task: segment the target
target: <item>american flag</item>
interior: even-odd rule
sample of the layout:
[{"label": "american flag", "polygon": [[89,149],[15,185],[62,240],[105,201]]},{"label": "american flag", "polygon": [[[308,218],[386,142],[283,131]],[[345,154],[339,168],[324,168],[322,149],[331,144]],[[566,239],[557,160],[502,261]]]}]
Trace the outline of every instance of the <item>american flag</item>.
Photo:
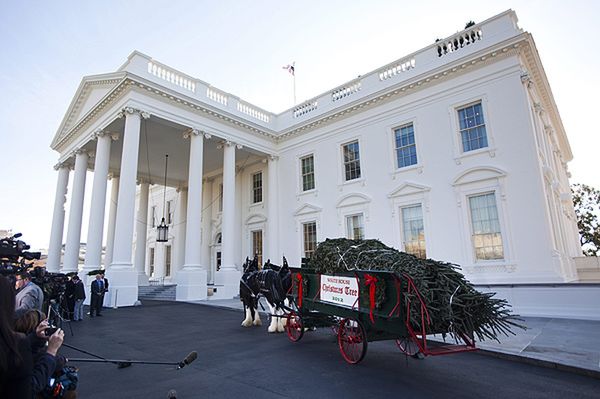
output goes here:
[{"label": "american flag", "polygon": [[291,64],[289,64],[287,65],[282,67],[282,69],[285,69],[294,76],[295,76],[295,62]]}]

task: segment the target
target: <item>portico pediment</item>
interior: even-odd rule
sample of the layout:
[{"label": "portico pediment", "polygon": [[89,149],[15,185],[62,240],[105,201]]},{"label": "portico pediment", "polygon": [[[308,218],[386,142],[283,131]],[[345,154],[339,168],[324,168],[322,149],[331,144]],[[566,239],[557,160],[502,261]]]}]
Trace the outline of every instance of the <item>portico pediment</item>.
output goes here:
[{"label": "portico pediment", "polygon": [[322,208],[315,205],[309,204],[305,204],[300,207],[294,212],[294,216],[300,216],[313,213],[321,212]]},{"label": "portico pediment", "polygon": [[371,198],[364,194],[358,193],[353,193],[342,197],[336,204],[336,208],[348,207],[358,205],[363,205],[371,202]]},{"label": "portico pediment", "polygon": [[389,194],[388,193],[388,198],[394,198],[414,194],[426,192],[431,190],[431,187],[426,186],[414,183],[404,183],[394,190]]},{"label": "portico pediment", "polygon": [[54,148],[67,133],[75,126],[95,107],[115,88],[116,88],[125,76],[123,72],[114,73],[84,77],[68,109],[52,142],[51,147]]},{"label": "portico pediment", "polygon": [[456,177],[453,182],[453,186],[471,183],[486,180],[495,179],[506,176],[506,172],[498,168],[490,166],[483,166],[479,167],[471,168],[463,172]]}]

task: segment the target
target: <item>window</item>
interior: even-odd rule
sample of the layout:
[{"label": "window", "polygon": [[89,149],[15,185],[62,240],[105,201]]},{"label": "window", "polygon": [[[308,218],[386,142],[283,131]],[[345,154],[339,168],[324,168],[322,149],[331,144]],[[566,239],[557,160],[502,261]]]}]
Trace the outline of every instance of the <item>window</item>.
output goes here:
[{"label": "window", "polygon": [[304,258],[311,258],[316,249],[317,240],[316,227],[316,222],[312,221],[314,222],[303,223],[303,236]]},{"label": "window", "polygon": [[301,158],[301,164],[302,186],[302,191],[306,191],[311,190],[315,188],[314,167],[314,157],[311,153],[311,155]]},{"label": "window", "polygon": [[473,196],[469,197],[469,205],[471,217],[472,238],[475,255],[476,260],[491,260],[504,259],[504,255],[502,239],[496,201],[494,192],[486,194]]},{"label": "window", "polygon": [[259,266],[263,264],[263,239],[262,230],[255,230],[257,231],[252,231],[252,242],[253,254],[258,257],[258,262]]},{"label": "window", "polygon": [[458,110],[459,122],[463,152],[473,151],[482,148],[488,147],[488,143],[482,107],[481,102],[462,108]]},{"label": "window", "polygon": [[173,248],[169,245],[165,245],[165,276],[171,276],[171,252],[172,254],[171,248]]},{"label": "window", "polygon": [[417,164],[417,160],[416,145],[414,135],[414,128],[412,123],[407,125],[406,125],[394,130],[395,136],[395,145],[397,164],[397,168],[401,168]]},{"label": "window", "polygon": [[346,220],[347,238],[352,239],[359,240],[364,238],[364,234],[363,215],[359,214],[355,215],[346,216]]},{"label": "window", "polygon": [[151,220],[152,226],[152,227],[156,227],[156,206],[152,206],[151,210],[151,214],[152,222]]},{"label": "window", "polygon": [[263,197],[262,186],[262,172],[259,172],[252,175],[253,187],[253,194],[252,199],[253,197],[253,203],[258,203],[262,202]]},{"label": "window", "polygon": [[425,259],[426,257],[425,240],[423,218],[421,205],[402,208],[402,225],[403,231],[404,251],[410,254],[412,254],[420,258]]},{"label": "window", "polygon": [[219,271],[221,266],[222,254],[222,252],[221,251],[217,251],[216,254],[216,271]]},{"label": "window", "polygon": [[172,203],[173,201],[171,200],[169,201],[167,201],[166,205],[167,223],[169,225],[173,223]]},{"label": "window", "polygon": [[150,277],[153,277],[154,275],[154,266],[155,248],[150,247],[152,248],[149,248],[149,273]]},{"label": "window", "polygon": [[223,184],[220,184],[219,187],[219,211],[222,212],[223,210]]},{"label": "window", "polygon": [[355,141],[350,143],[343,145],[344,171],[344,175],[345,181],[348,181],[360,178],[361,176],[360,162],[359,149],[359,141]]}]

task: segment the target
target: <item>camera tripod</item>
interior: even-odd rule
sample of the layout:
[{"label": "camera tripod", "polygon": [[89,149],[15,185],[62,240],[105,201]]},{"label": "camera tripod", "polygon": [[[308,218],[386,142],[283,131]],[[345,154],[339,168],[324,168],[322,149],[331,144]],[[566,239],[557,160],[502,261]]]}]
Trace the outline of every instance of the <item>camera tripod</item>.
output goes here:
[{"label": "camera tripod", "polygon": [[64,323],[67,322],[70,330],[71,336],[74,336],[70,320],[64,318],[61,313],[65,311],[68,311],[62,303],[64,298],[61,294],[58,303],[56,299],[50,299],[48,307],[48,312],[47,316],[49,325],[55,326],[64,330]]}]

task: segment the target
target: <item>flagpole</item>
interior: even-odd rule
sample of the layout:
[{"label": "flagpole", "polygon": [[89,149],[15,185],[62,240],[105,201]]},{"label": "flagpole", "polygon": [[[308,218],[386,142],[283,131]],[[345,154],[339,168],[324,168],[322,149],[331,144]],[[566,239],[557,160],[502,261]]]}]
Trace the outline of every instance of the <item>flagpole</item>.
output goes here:
[{"label": "flagpole", "polygon": [[295,74],[294,72],[293,79],[293,89],[294,103],[294,107],[297,104],[296,99],[296,79]]}]

